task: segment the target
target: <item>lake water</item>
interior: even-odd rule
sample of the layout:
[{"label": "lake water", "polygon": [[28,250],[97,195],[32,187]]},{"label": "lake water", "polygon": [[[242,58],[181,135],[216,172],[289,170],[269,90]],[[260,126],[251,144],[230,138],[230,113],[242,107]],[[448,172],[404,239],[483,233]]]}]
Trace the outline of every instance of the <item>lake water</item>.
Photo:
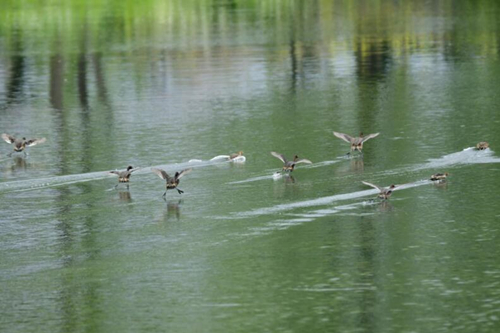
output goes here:
[{"label": "lake water", "polygon": [[[500,25],[500,4],[496,1],[222,1],[7,1],[0,12],[0,132],[27,138],[47,137],[47,142],[28,149],[29,155],[8,155],[13,147],[0,142],[0,332],[498,332],[500,328],[500,209],[498,205],[500,178]],[[349,145],[333,136],[332,130],[352,134],[381,132],[365,144],[363,157],[348,157]],[[172,174],[192,166],[193,171],[181,179],[182,195],[170,190],[163,199],[165,183],[150,170],[157,166]],[[272,178],[282,165],[270,152],[311,159],[313,165],[299,164],[290,177]],[[378,192],[362,184],[362,180],[385,186],[400,185],[388,202],[373,200]],[[129,166],[138,167],[128,188],[107,172]],[[209,159],[243,150],[246,163]],[[450,172],[446,182],[436,184],[427,180],[435,172]],[[472,149],[480,141],[489,141],[491,149],[480,151]]]}]

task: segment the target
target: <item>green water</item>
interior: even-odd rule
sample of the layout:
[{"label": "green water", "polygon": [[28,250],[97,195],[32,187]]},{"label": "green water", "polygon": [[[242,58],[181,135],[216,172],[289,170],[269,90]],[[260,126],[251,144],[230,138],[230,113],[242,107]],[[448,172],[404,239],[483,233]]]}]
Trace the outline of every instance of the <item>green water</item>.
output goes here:
[{"label": "green water", "polygon": [[[47,142],[28,149],[29,155],[6,156],[13,148],[2,141],[0,149],[0,332],[498,332],[500,328],[500,208],[498,204],[500,177],[500,111],[500,28],[498,24],[500,5],[497,1],[111,1],[4,1],[0,13],[0,132],[28,138],[47,137]],[[333,136],[332,131],[381,134],[365,144],[363,157],[348,158],[349,145]],[[191,166],[195,169],[179,183],[184,195],[170,190],[163,200],[164,182],[150,171],[153,165],[172,173]],[[283,165],[270,151],[311,159],[313,165],[299,164],[291,177],[271,178]],[[388,202],[371,201],[377,193],[360,182],[401,185]],[[128,167],[143,167],[133,175],[128,189],[105,171]],[[208,162],[212,157],[233,153],[243,150],[246,163]],[[434,184],[427,180],[433,172],[450,172],[447,182]],[[479,141],[489,141],[492,149],[480,152],[471,149]]]}]

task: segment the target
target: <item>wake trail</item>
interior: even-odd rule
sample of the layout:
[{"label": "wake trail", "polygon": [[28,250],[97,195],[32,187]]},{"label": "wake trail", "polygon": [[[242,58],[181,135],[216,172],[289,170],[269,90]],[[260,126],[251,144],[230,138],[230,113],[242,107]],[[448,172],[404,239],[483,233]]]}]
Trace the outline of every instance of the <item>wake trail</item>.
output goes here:
[{"label": "wake trail", "polygon": [[[479,151],[471,147],[455,153],[450,154],[434,159],[429,159],[428,162],[416,165],[384,171],[374,174],[389,175],[399,174],[405,172],[416,172],[428,169],[434,169],[438,171],[445,167],[450,167],[458,165],[485,164],[486,163],[500,163],[500,158],[494,156],[494,152],[489,149]],[[378,190],[374,189],[340,194],[313,199],[284,204],[280,204],[273,206],[254,209],[244,212],[240,212],[233,214],[233,218],[245,218],[266,215],[278,214],[300,208],[323,206],[330,205],[338,201],[350,200],[378,194]],[[424,185],[432,184],[433,182],[429,180],[420,180],[415,182],[399,185],[393,191],[397,191]],[[252,179],[260,180],[265,177],[256,177]],[[358,203],[353,206],[357,207]],[[272,178],[270,176],[265,178]]]},{"label": "wake trail", "polygon": [[[37,179],[32,179],[17,181],[12,181],[0,183],[0,193],[5,192],[26,191],[72,184],[100,180],[110,178],[116,178],[116,175],[108,173],[112,170],[108,170],[106,171],[102,171],[78,174],[49,177]],[[191,167],[196,168],[205,167],[224,163],[228,163],[231,161],[222,161],[202,161],[194,163],[190,162],[170,164],[164,164],[139,168],[139,169],[134,172],[134,176],[144,174],[148,174],[152,172],[151,168],[157,168],[164,169],[168,172],[172,172],[179,171],[183,169]]]}]

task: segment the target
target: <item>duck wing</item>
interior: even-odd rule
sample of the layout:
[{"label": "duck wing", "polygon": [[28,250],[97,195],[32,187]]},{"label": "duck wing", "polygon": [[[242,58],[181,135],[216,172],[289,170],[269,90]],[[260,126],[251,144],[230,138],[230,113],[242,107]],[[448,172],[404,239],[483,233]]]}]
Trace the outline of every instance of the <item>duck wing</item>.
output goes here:
[{"label": "duck wing", "polygon": [[44,143],[46,140],[46,138],[41,138],[39,139],[31,139],[26,141],[26,146],[31,147],[29,146],[34,146],[38,144]]},{"label": "duck wing", "polygon": [[304,163],[311,164],[313,163],[310,160],[306,159],[299,159],[295,161],[294,160],[294,164]]},{"label": "duck wing", "polygon": [[168,180],[172,178],[166,173],[166,171],[160,169],[154,168],[150,169],[155,173],[161,178],[168,181]]},{"label": "duck wing", "polygon": [[333,134],[337,137],[349,143],[351,143],[353,140],[354,139],[350,136],[346,134],[333,131]]},{"label": "duck wing", "polygon": [[192,168],[188,168],[190,169],[185,169],[179,172],[176,172],[175,177],[176,180],[179,179],[185,175],[192,171]]},{"label": "duck wing", "polygon": [[140,167],[136,167],[138,168],[134,168],[128,171],[130,173],[134,172],[142,168]]},{"label": "duck wing", "polygon": [[362,141],[363,142],[364,142],[372,138],[378,137],[377,136],[381,133],[374,133],[372,134],[368,134],[370,135],[363,136]]},{"label": "duck wing", "polygon": [[284,155],[278,153],[273,151],[272,153],[271,151],[271,155],[272,155],[277,158],[280,159],[285,165],[287,162],[287,160]]},{"label": "duck wing", "polygon": [[368,182],[362,181],[362,183],[369,186],[379,190],[381,192],[385,191],[384,190],[384,189],[378,186]]},{"label": "duck wing", "polygon": [[1,136],[3,140],[10,144],[14,143],[15,141],[15,137],[12,136],[5,133],[4,132]]}]

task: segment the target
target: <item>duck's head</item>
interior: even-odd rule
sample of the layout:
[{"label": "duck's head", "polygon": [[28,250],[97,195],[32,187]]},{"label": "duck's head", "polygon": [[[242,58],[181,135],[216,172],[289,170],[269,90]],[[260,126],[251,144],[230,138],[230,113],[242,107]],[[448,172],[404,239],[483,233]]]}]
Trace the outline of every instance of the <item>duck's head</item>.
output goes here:
[{"label": "duck's head", "polygon": [[392,190],[396,187],[393,183],[392,185],[390,185],[389,189]]},{"label": "duck's head", "polygon": [[133,169],[133,166],[129,165],[127,168],[127,171],[129,171]]}]

